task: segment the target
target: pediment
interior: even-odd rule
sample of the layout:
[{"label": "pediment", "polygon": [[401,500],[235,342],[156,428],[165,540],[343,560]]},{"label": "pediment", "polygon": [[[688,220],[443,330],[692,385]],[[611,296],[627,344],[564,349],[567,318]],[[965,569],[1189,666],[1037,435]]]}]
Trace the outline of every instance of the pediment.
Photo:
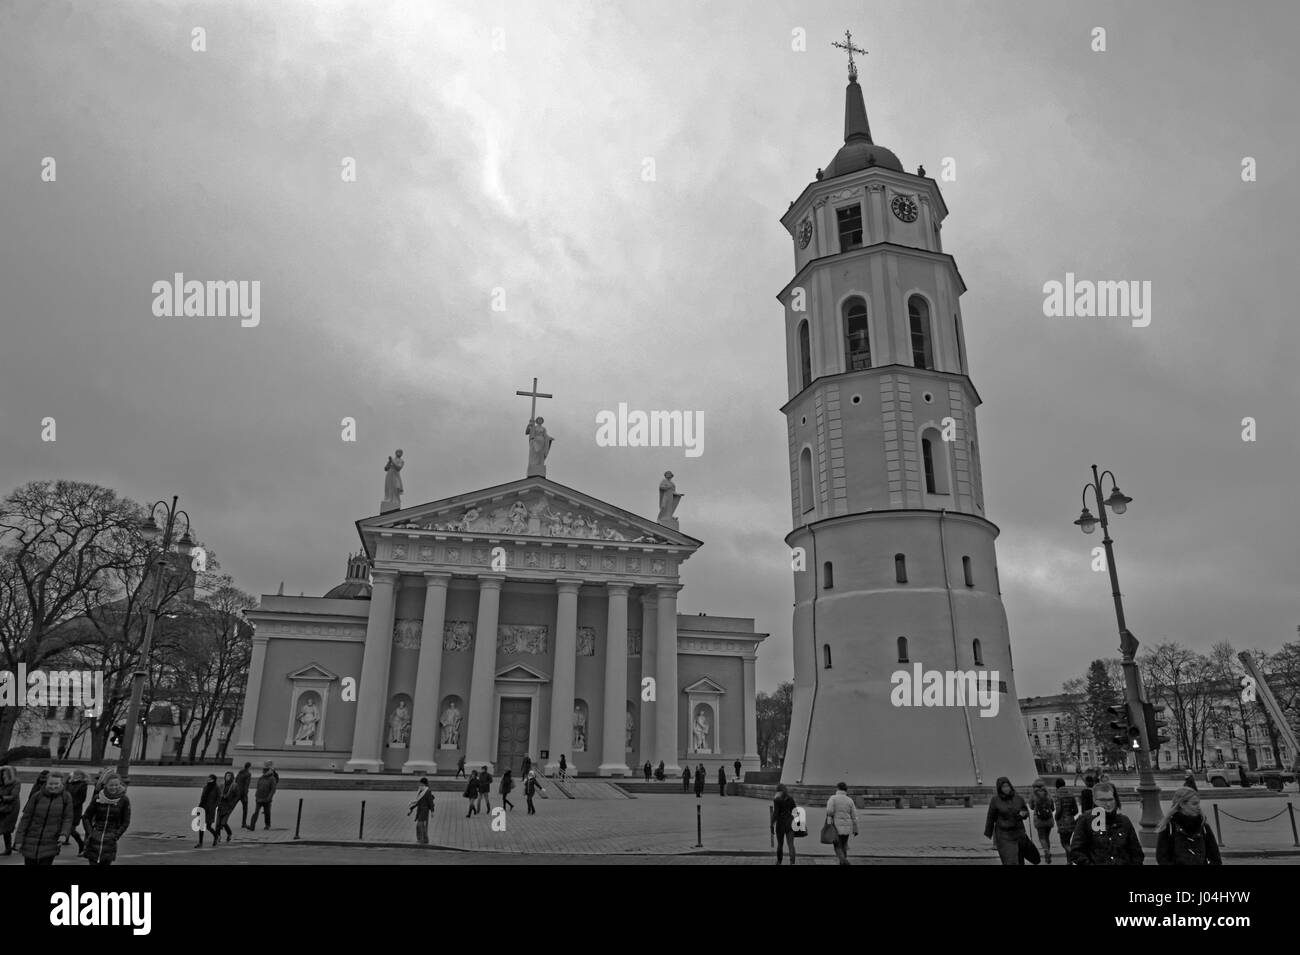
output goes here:
[{"label": "pediment", "polygon": [[724,688],[705,676],[682,689],[684,693],[707,694],[726,694]]},{"label": "pediment", "polygon": [[549,683],[550,679],[539,671],[524,664],[513,664],[503,668],[496,673],[495,679],[501,681],[522,682]]},{"label": "pediment", "polygon": [[289,680],[309,680],[332,681],[339,680],[338,676],[319,664],[312,662],[306,666],[287,675]]},{"label": "pediment", "polygon": [[627,543],[698,546],[702,543],[682,533],[544,478],[528,478],[521,481],[412,507],[358,522],[361,532],[400,529],[492,537],[528,537],[591,541],[615,545]]}]

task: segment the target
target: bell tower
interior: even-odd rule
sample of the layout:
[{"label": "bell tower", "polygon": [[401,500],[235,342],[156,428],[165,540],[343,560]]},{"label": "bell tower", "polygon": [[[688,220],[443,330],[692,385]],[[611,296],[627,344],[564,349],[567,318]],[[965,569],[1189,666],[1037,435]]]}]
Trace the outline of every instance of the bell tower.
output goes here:
[{"label": "bell tower", "polygon": [[[999,529],[985,517],[975,413],[980,401],[967,366],[959,299],[966,287],[953,258],[943,251],[939,229],[948,212],[935,180],[906,172],[895,153],[873,141],[853,53],[863,53],[846,33],[849,62],[843,144],[780,220],[794,241],[795,276],[782,291],[789,399],[786,404],[793,529],[786,539],[794,555],[794,706],[782,781],[788,784],[990,786],[1003,774],[1024,786],[1036,773],[1015,693],[1008,626],[1000,595],[994,542]],[[922,686],[931,670],[946,684],[923,694]],[[986,688],[983,700],[968,690],[977,682]]]}]

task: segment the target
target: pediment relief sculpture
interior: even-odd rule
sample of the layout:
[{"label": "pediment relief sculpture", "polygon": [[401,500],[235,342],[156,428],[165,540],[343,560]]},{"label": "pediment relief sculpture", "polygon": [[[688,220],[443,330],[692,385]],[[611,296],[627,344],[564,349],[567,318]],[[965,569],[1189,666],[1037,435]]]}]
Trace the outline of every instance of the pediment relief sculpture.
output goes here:
[{"label": "pediment relief sculpture", "polygon": [[505,534],[635,543],[670,543],[667,539],[658,535],[641,533],[639,528],[586,508],[568,504],[555,498],[523,496],[495,507],[472,505],[456,508],[419,520],[408,520],[394,526],[395,529],[418,529],[459,533]]}]

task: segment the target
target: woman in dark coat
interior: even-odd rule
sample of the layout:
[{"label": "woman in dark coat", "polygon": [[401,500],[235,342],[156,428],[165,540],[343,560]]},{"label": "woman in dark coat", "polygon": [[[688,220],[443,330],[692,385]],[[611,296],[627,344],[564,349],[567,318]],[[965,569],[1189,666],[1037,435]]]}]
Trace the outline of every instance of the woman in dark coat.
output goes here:
[{"label": "woman in dark coat", "polygon": [[13,833],[17,825],[21,809],[21,787],[15,770],[11,765],[0,766],[0,834],[3,838],[5,856],[12,854]]},{"label": "woman in dark coat", "polygon": [[694,789],[696,797],[701,797],[704,791],[706,778],[702,762],[696,768],[694,780]]},{"label": "woman in dark coat", "polygon": [[[71,775],[67,790],[73,802],[73,818],[70,839],[78,842],[78,855],[84,850],[84,842],[79,830],[89,786],[88,778],[85,772],[81,770],[75,770]],[[64,844],[68,844],[70,840],[65,839]]]},{"label": "woman in dark coat", "polygon": [[793,831],[793,815],[798,803],[788,794],[784,784],[778,784],[770,811],[770,830],[775,840],[777,866],[783,863],[783,849],[788,846],[791,866],[796,863],[796,855]]},{"label": "woman in dark coat", "polygon": [[717,780],[719,788],[719,792],[720,796],[725,797],[726,776],[724,768],[720,765],[718,769]]},{"label": "woman in dark coat", "polygon": [[72,800],[65,790],[65,781],[62,773],[48,773],[44,786],[30,798],[24,810],[16,832],[20,850],[26,865],[41,866],[52,864],[71,828],[72,812]]},{"label": "woman in dark coat", "polygon": [[235,806],[239,804],[241,794],[240,787],[233,772],[227,771],[224,776],[218,795],[218,804],[216,825],[214,829],[214,845],[220,841],[220,835],[223,830],[226,834],[226,842],[232,841],[233,834],[228,822]]},{"label": "woman in dark coat", "polygon": [[1024,798],[1016,793],[1008,777],[998,777],[995,795],[991,798],[986,819],[985,837],[993,839],[1003,865],[1023,865],[1021,854],[1021,840],[1028,838],[1023,822],[1030,814]]},{"label": "woman in dark coat", "polygon": [[469,802],[469,808],[466,815],[467,818],[478,812],[478,801],[479,797],[478,778],[478,770],[472,770],[463,795]]},{"label": "woman in dark coat", "polygon": [[220,798],[219,789],[215,774],[210,774],[200,795],[199,808],[203,810],[204,820],[204,828],[199,831],[196,848],[202,848],[205,831],[213,834],[213,844],[214,848],[219,839],[215,826],[215,820]]},{"label": "woman in dark coat", "polygon": [[1079,816],[1071,843],[1069,858],[1074,865],[1143,865],[1144,854],[1132,822],[1118,810],[1116,789],[1110,782],[1099,782],[1094,785],[1093,794],[1096,805],[1091,813]]},{"label": "woman in dark coat", "polygon": [[130,801],[126,794],[125,784],[115,773],[104,777],[101,791],[92,796],[90,803],[83,816],[86,827],[86,846],[83,854],[91,865],[111,865],[115,860],[119,840],[129,827],[131,816]]},{"label": "woman in dark coat", "polygon": [[664,781],[666,778],[665,762],[661,760],[655,771],[655,779],[658,781]]},{"label": "woman in dark coat", "polygon": [[512,778],[511,770],[506,769],[503,774],[500,784],[499,789],[504,808],[508,811],[514,808],[513,804],[509,801],[508,796],[513,789],[514,784]]},{"label": "woman in dark coat", "polygon": [[643,767],[644,778],[646,782],[650,781],[653,771],[652,766],[649,760],[647,760]]},{"label": "woman in dark coat", "polygon": [[688,766],[683,769],[682,778],[683,792],[690,792],[692,776],[691,770]]},{"label": "woman in dark coat", "polygon": [[1032,812],[1032,820],[1037,834],[1043,862],[1051,865],[1051,834],[1055,824],[1056,806],[1046,788],[1046,780],[1040,777],[1033,784],[1030,801]]},{"label": "woman in dark coat", "polygon": [[1157,830],[1157,861],[1159,865],[1222,865],[1220,853],[1213,831],[1200,809],[1200,797],[1195,789],[1184,787],[1176,791],[1170,810],[1164,817]]}]

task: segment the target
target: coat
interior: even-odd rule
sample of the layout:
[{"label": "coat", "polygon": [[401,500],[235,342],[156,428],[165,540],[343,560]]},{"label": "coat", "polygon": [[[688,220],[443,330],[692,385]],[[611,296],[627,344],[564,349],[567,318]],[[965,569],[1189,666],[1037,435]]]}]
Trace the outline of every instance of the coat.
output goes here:
[{"label": "coat", "polygon": [[88,782],[83,778],[67,783],[66,790],[73,799],[73,819],[72,824],[75,828],[80,823],[89,788]]},{"label": "coat", "polygon": [[794,811],[797,806],[796,801],[786,793],[775,796],[770,811],[770,827],[779,835],[791,831]]},{"label": "coat", "polygon": [[236,775],[235,780],[241,796],[246,796],[251,785],[252,775],[249,770],[243,769]]},{"label": "coat", "polygon": [[1116,810],[1105,814],[1106,823],[1104,831],[1093,831],[1094,813],[1079,815],[1071,842],[1069,852],[1070,863],[1077,865],[1143,865],[1144,854],[1134,827],[1128,817]]},{"label": "coat", "polygon": [[478,792],[485,795],[490,795],[493,778],[490,773],[483,772],[478,778]]},{"label": "coat", "polygon": [[92,799],[83,817],[87,828],[87,838],[83,855],[92,862],[115,862],[119,838],[128,830],[131,817],[130,799],[124,794],[116,800],[110,800],[101,793]]},{"label": "coat", "polygon": [[223,818],[229,816],[240,800],[241,792],[237,780],[227,784],[223,782],[219,784],[218,801],[218,815]]},{"label": "coat", "polygon": [[[1054,826],[1056,810],[1056,806],[1050,795],[1043,791],[1041,795],[1037,790],[1032,793],[1029,801],[1030,815],[1030,820],[1039,834],[1049,832]],[[1040,811],[1046,811],[1046,817],[1040,815]]]},{"label": "coat", "polygon": [[71,831],[73,812],[73,799],[64,791],[52,796],[42,790],[29,800],[23,812],[16,834],[20,851],[25,859],[39,860],[52,859],[58,854],[58,848]]},{"label": "coat", "polygon": [[207,782],[202,790],[198,806],[203,810],[206,824],[211,825],[214,819],[219,801],[219,785],[214,782]]},{"label": "coat", "polygon": [[513,781],[511,778],[503,776],[500,785],[499,790],[501,795],[504,796],[508,795],[513,789]]},{"label": "coat", "polygon": [[993,838],[996,832],[1004,838],[1016,837],[1025,831],[1023,820],[1029,815],[1028,807],[1023,797],[1013,791],[1009,798],[1001,795],[1002,782],[1010,782],[1006,777],[1000,777],[997,781],[995,795],[991,797],[988,809],[984,834],[986,838]]},{"label": "coat", "polygon": [[476,799],[479,793],[478,782],[478,777],[471,777],[468,782],[465,790],[463,794],[464,798],[471,799]]},{"label": "coat", "polygon": [[840,836],[858,835],[858,826],[855,806],[852,799],[846,793],[837,790],[829,799],[826,807],[828,819],[834,826]]},{"label": "coat", "polygon": [[258,779],[255,792],[255,803],[271,803],[278,786],[278,774],[274,770],[264,773]]},{"label": "coat", "polygon": [[696,794],[699,795],[703,793],[705,786],[705,775],[703,770],[697,770],[694,780],[694,789]]},{"label": "coat", "polygon": [[21,783],[17,782],[16,775],[13,781],[0,783],[0,834],[12,834],[16,828],[21,810]]},{"label": "coat", "polygon": [[1168,828],[1158,832],[1156,855],[1158,865],[1222,865],[1222,860],[1212,828],[1206,824],[1204,816],[1189,817],[1177,812],[1170,820]]},{"label": "coat", "polygon": [[431,790],[425,789],[413,803],[411,808],[415,809],[415,818],[417,822],[427,822],[430,814],[434,808],[435,796]]}]

